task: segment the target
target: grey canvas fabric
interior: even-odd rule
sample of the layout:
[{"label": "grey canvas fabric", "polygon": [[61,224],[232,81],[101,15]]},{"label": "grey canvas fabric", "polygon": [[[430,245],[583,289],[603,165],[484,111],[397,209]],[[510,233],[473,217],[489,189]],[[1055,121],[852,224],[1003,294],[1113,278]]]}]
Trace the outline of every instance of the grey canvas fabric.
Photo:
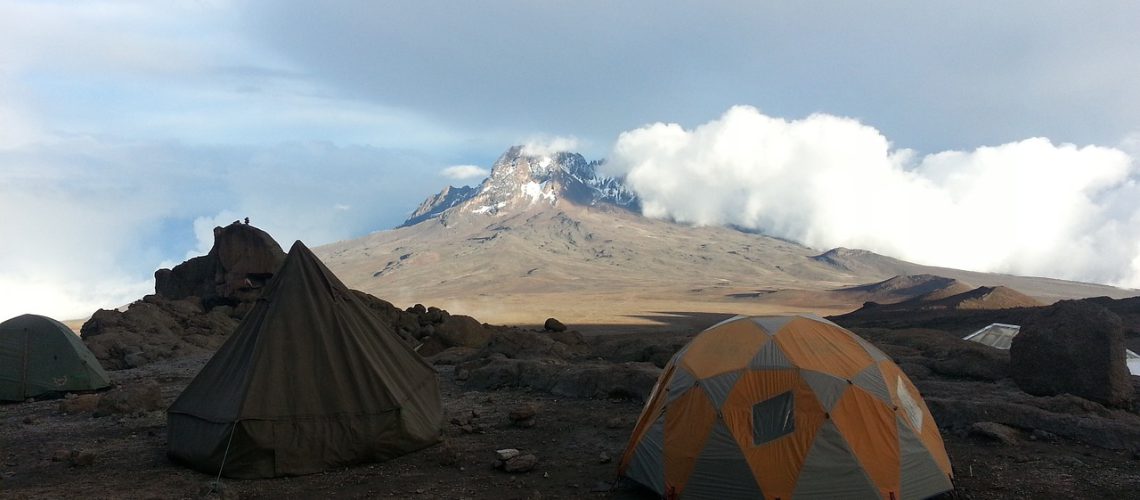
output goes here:
[{"label": "grey canvas fabric", "polygon": [[796,316],[770,316],[768,317],[760,317],[752,318],[752,321],[761,327],[764,331],[770,335],[774,335],[785,325],[796,318]]},{"label": "grey canvas fabric", "polygon": [[645,436],[635,451],[626,475],[630,478],[649,487],[662,496],[665,496],[665,483],[663,457],[664,453],[664,418],[663,414],[646,432]]},{"label": "grey canvas fabric", "polygon": [[685,500],[694,499],[761,499],[763,495],[737,441],[731,434],[724,422],[718,417],[699,457],[680,497]]},{"label": "grey canvas fabric", "polygon": [[734,371],[710,377],[696,382],[705,392],[714,407],[719,410],[723,405],[733,387],[742,374],[742,371]]},{"label": "grey canvas fabric", "polygon": [[812,389],[821,405],[826,412],[831,410],[851,385],[847,380],[831,375],[811,370],[801,370],[801,376],[808,384]]},{"label": "grey canvas fabric", "polygon": [[768,341],[760,349],[750,362],[748,367],[753,370],[770,369],[791,369],[793,365],[775,341]]},{"label": "grey canvas fabric", "polygon": [[921,499],[952,489],[953,485],[950,479],[941,472],[934,460],[919,439],[900,417],[897,421],[900,449],[900,500]]},{"label": "grey canvas fabric", "polygon": [[866,391],[885,403],[889,405],[893,406],[892,400],[881,371],[876,363],[864,369],[853,378],[854,385]]},{"label": "grey canvas fabric", "polygon": [[851,452],[848,445],[842,435],[831,421],[825,421],[819,430],[802,467],[795,492],[795,498],[833,498],[838,499],[879,498],[879,493]]},{"label": "grey canvas fabric", "polygon": [[223,476],[245,478],[306,474],[354,463],[389,459],[434,444],[440,440],[443,413],[436,372],[348,290],[300,241],[294,244],[282,266],[239,326],[168,410],[168,453],[172,458],[204,472],[217,473],[224,463]]}]

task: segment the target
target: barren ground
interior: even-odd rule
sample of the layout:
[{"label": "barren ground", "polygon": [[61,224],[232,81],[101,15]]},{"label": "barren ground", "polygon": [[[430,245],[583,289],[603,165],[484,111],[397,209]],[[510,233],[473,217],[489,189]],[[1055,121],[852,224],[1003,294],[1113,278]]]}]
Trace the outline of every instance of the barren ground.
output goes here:
[{"label": "barren ground", "polygon": [[[566,399],[525,390],[467,391],[455,382],[451,367],[440,366],[440,376],[447,418],[469,419],[483,431],[466,434],[458,425],[446,423],[444,443],[385,463],[365,464],[308,476],[260,480],[221,480],[226,498],[517,498],[653,498],[637,486],[620,483],[611,491],[618,459],[642,406],[638,400]],[[173,464],[165,457],[165,412],[159,411],[126,417],[59,414],[57,399],[0,406],[0,497],[9,498],[200,498],[214,477]],[[1063,439],[1055,442],[1025,440],[1016,446],[995,444],[978,438],[943,433],[956,474],[958,498],[1140,498],[1140,460],[1131,452],[1099,449]],[[594,342],[617,335],[675,338],[687,336],[725,316],[719,313],[673,313],[645,318],[668,325],[663,328],[631,325],[593,326],[585,333]],[[112,373],[115,384],[129,385],[152,379],[161,383],[164,402],[169,404],[205,362],[205,356],[155,364]],[[492,469],[493,450],[511,447],[539,456],[538,466],[531,472],[511,474]],[[511,427],[506,413],[523,402],[540,406],[535,428]],[[58,450],[89,450],[97,456],[92,466],[74,466],[51,460]],[[967,392],[984,385],[962,386]]]}]

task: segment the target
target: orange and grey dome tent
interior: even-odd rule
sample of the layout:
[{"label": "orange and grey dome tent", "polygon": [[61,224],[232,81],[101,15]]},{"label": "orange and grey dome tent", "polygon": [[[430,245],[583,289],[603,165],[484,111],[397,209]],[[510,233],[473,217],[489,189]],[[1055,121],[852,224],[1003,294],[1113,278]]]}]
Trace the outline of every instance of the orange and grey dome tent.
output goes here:
[{"label": "orange and grey dome tent", "polygon": [[619,464],[619,473],[650,488],[666,498],[755,498],[776,499],[809,498],[878,498],[896,500],[928,497],[953,489],[951,468],[938,428],[915,386],[884,353],[849,331],[815,315],[736,317],[704,330],[670,360],[652,392]]},{"label": "orange and grey dome tent", "polygon": [[207,473],[239,478],[256,478],[306,474],[355,463],[389,459],[435,444],[441,440],[443,410],[436,372],[360,300],[298,240],[243,321],[168,409],[168,456]]}]

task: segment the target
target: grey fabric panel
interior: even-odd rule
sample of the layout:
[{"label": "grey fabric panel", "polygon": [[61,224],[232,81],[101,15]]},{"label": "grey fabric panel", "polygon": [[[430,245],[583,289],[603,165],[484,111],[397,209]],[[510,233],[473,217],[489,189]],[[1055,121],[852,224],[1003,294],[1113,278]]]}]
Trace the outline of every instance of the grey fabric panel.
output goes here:
[{"label": "grey fabric panel", "polygon": [[866,391],[890,406],[894,406],[890,394],[878,365],[877,363],[866,368],[855,376],[853,380],[854,385]]},{"label": "grey fabric panel", "polygon": [[793,364],[774,341],[768,341],[757,353],[749,363],[748,368],[756,370],[763,369],[785,369],[792,368]]},{"label": "grey fabric panel", "polygon": [[743,372],[739,370],[738,371],[730,372],[700,380],[698,383],[705,392],[716,409],[720,409],[729,394]]},{"label": "grey fabric panel", "polygon": [[747,317],[743,315],[737,315],[717,323],[705,329],[706,330],[710,330],[732,322],[740,320]]},{"label": "grey fabric panel", "polygon": [[695,377],[682,367],[677,364],[674,369],[672,377],[667,388],[667,396],[666,403],[672,403],[694,385],[696,381]]},{"label": "grey fabric panel", "polygon": [[796,318],[796,316],[765,316],[761,317],[754,317],[750,319],[766,331],[770,335],[774,335],[785,325]]},{"label": "grey fabric panel", "polygon": [[753,405],[753,427],[754,445],[758,445],[773,441],[794,432],[794,396],[792,392],[788,391]]},{"label": "grey fabric panel", "polygon": [[856,458],[852,453],[845,440],[832,421],[826,420],[818,431],[801,470],[793,497],[798,498],[879,498],[879,493]]},{"label": "grey fabric panel", "polygon": [[843,395],[850,385],[847,380],[823,373],[811,370],[801,370],[800,374],[812,389],[825,411],[830,411]]},{"label": "grey fabric panel", "polygon": [[909,499],[923,499],[953,489],[953,485],[950,480],[940,469],[930,453],[918,437],[909,428],[900,417],[897,421],[900,444],[900,500]]},{"label": "grey fabric panel", "polygon": [[750,468],[737,442],[722,420],[718,417],[708,439],[680,496],[683,499],[755,499],[764,498],[755,480],[754,473]]},{"label": "grey fabric panel", "polygon": [[860,337],[856,334],[852,333],[852,337],[861,345],[875,362],[886,360],[892,359],[868,341]]},{"label": "grey fabric panel", "polygon": [[630,478],[652,489],[660,495],[665,496],[665,484],[663,459],[664,449],[664,414],[648,430],[635,451],[625,475]]}]

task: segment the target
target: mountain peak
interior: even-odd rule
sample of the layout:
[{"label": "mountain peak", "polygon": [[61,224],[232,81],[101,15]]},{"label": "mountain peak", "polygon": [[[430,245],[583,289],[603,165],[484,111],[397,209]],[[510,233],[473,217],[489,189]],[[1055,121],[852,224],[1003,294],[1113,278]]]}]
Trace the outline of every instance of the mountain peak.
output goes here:
[{"label": "mountain peak", "polygon": [[637,210],[639,200],[619,179],[599,175],[596,170],[602,161],[589,162],[580,154],[573,152],[535,152],[520,144],[511,147],[496,160],[488,177],[476,188],[449,188],[425,201],[402,226],[409,226],[448,213],[467,213],[479,215],[495,215],[540,205],[555,206],[563,202],[586,206],[604,203]]}]

